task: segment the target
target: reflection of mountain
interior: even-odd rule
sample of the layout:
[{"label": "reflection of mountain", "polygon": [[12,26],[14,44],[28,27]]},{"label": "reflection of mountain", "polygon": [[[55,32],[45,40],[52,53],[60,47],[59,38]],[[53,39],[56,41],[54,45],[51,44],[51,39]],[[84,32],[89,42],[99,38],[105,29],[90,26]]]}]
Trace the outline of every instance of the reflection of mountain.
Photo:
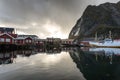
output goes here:
[{"label": "reflection of mountain", "polygon": [[[84,77],[88,80],[120,80],[119,73],[120,75],[120,56],[115,55],[111,56],[107,56],[103,54],[105,53],[102,53],[98,55],[97,55],[93,52],[85,51],[84,53],[82,50],[78,49],[74,49],[71,53],[70,51],[70,55],[73,60],[76,64],[79,70],[83,73]],[[110,63],[112,60],[112,64]]]}]

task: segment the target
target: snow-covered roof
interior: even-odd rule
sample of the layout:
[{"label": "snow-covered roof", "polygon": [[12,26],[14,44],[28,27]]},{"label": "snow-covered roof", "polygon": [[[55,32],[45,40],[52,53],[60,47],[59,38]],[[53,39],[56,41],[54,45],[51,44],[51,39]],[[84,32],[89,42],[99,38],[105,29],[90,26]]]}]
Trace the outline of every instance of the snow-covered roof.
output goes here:
[{"label": "snow-covered roof", "polygon": [[26,39],[23,37],[16,37],[18,38],[14,38],[17,39]]},{"label": "snow-covered roof", "polygon": [[18,35],[18,37],[22,37],[27,38],[29,37],[33,39],[37,39],[39,37],[35,35]]}]

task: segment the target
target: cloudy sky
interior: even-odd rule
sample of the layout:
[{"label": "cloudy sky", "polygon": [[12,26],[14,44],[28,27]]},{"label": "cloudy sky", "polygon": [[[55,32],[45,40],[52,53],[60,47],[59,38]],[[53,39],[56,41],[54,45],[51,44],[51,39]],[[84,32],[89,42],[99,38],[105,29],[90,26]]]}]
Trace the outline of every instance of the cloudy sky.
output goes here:
[{"label": "cloudy sky", "polygon": [[98,5],[105,2],[113,2],[115,3],[119,1],[120,0],[0,0],[0,26],[3,27],[11,27],[15,28],[17,33],[22,34],[35,34],[39,36],[40,38],[53,37],[67,38],[70,31],[82,14],[84,10],[87,6],[88,5]]}]

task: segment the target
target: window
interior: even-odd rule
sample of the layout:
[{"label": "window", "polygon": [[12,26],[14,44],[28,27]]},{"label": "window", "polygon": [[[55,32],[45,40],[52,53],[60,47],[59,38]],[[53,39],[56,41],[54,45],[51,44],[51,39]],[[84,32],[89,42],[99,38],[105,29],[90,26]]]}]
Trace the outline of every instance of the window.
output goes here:
[{"label": "window", "polygon": [[10,38],[9,40],[7,37],[6,42],[10,42]]},{"label": "window", "polygon": [[26,43],[30,42],[28,41],[30,40],[26,40]]},{"label": "window", "polygon": [[4,38],[0,38],[0,42],[4,42]]},{"label": "window", "polygon": [[29,44],[30,43],[33,41],[29,40]]}]

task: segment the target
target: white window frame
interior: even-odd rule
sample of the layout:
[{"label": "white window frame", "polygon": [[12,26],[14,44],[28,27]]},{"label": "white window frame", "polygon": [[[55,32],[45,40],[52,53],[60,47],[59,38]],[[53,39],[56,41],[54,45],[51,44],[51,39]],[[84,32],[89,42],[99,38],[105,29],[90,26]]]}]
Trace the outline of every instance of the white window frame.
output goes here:
[{"label": "white window frame", "polygon": [[0,42],[5,42],[5,39],[4,38],[0,38]]},{"label": "white window frame", "polygon": [[25,40],[27,44],[29,41],[29,40]]},{"label": "white window frame", "polygon": [[28,40],[29,43],[33,42],[31,41],[33,40]]},{"label": "white window frame", "polygon": [[6,42],[10,42],[10,39],[8,38],[6,38]]}]

